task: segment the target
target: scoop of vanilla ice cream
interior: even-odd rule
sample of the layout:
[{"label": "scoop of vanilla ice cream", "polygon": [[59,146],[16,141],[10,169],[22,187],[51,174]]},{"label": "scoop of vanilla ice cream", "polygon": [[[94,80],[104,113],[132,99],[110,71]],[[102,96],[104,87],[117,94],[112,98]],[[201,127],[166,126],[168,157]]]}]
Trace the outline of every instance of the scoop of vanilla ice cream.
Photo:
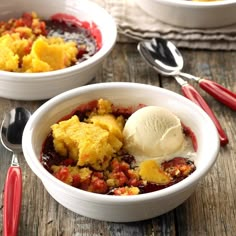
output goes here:
[{"label": "scoop of vanilla ice cream", "polygon": [[168,110],[164,108],[155,106],[147,106],[138,110],[131,115],[127,121],[123,130],[125,146],[129,153],[136,157],[137,162],[140,162],[146,159],[151,159],[167,155],[175,152],[179,150],[183,144],[184,140],[184,134],[182,128],[181,123],[178,117]]}]

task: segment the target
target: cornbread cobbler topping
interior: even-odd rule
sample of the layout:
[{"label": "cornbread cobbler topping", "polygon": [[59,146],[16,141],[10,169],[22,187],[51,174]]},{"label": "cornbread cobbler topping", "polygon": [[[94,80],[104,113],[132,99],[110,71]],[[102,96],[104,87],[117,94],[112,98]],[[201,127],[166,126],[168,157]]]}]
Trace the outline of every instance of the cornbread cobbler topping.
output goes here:
[{"label": "cornbread cobbler topping", "polygon": [[89,23],[80,21],[72,16],[61,14],[55,14],[48,20],[41,20],[36,13],[32,12],[33,13],[25,13],[19,18],[13,18],[7,21],[0,21],[0,49],[1,53],[0,58],[0,70],[3,70],[13,72],[44,72],[62,69],[76,64],[86,60],[97,52],[101,46],[101,34],[94,22],[91,27]]}]

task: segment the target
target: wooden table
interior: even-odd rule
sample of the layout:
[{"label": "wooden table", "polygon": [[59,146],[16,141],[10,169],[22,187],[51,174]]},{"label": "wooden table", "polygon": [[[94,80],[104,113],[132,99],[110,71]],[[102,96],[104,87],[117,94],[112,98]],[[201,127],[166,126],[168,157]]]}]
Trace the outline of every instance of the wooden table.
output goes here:
[{"label": "wooden table", "polygon": [[[23,174],[23,193],[20,224],[18,232],[20,236],[54,236],[59,235],[68,236],[89,235],[98,236],[133,236],[146,235],[151,236],[158,235],[183,236],[188,235],[195,236],[213,236],[236,235],[236,130],[235,126],[236,122],[236,113],[218,102],[204,92],[200,90],[196,83],[192,83],[204,97],[218,118],[228,135],[229,143],[226,147],[221,148],[217,162],[211,171],[198,186],[194,194],[183,204],[167,214],[148,220],[142,222],[124,223],[113,223],[96,221],[76,214],[66,209],[55,201],[46,191],[41,182],[33,173],[28,166],[22,154],[19,159]],[[180,93],[180,88],[173,79],[159,76],[155,71],[145,64],[139,55],[136,49],[136,43],[118,43],[110,55],[104,63],[97,76],[91,83],[95,83],[111,81],[125,81],[149,84],[162,87]],[[236,52],[212,51],[201,51],[181,50],[185,60],[185,71],[200,76],[206,76],[211,78],[228,88],[236,92],[236,69],[235,65],[236,57]],[[27,102],[21,101],[17,101],[0,98],[0,122],[3,118],[4,112],[16,106],[24,106],[34,112],[44,101]],[[10,164],[11,158],[11,154],[0,145],[0,181],[1,199],[3,195],[3,191],[6,172]],[[3,206],[1,201],[0,206],[0,232],[2,236],[2,218]]]}]

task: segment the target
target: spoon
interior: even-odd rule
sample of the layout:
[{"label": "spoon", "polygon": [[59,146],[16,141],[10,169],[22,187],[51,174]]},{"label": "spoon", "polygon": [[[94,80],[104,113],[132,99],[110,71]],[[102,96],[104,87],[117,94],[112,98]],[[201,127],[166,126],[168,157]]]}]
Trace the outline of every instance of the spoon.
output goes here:
[{"label": "spoon", "polygon": [[162,38],[154,38],[149,41],[143,41],[138,44],[138,49],[140,53],[149,64],[153,67],[160,73],[164,75],[170,76],[174,76],[178,75],[185,78],[194,80],[198,82],[200,87],[216,99],[225,105],[234,110],[236,110],[236,93],[231,91],[219,84],[211,80],[198,77],[185,73],[181,72],[184,64],[182,55],[172,42],[166,40]]},{"label": "spoon", "polygon": [[17,232],[19,221],[21,203],[22,191],[22,176],[21,169],[19,165],[17,155],[22,152],[22,146],[21,146],[23,130],[30,116],[30,112],[22,107],[18,107],[13,109],[8,113],[5,116],[1,126],[1,142],[5,148],[13,153],[12,158],[11,165],[8,170],[6,179],[5,183],[4,194],[4,207],[3,218],[4,232],[4,236],[13,236],[17,235]]},{"label": "spoon", "polygon": [[[198,105],[207,113],[214,123],[218,131],[220,142],[222,146],[226,145],[228,142],[228,138],[227,136],[213,112],[205,101],[195,88],[189,84],[181,78],[182,74],[180,71],[183,66],[183,57],[175,46],[175,45],[170,42],[160,38],[156,38],[149,41],[143,41],[138,44],[138,50],[140,54],[148,64],[152,66],[155,70],[164,75],[173,76],[176,80],[181,86],[183,95]],[[226,91],[225,87],[222,91]],[[236,100],[236,95],[234,99],[233,95],[234,100]]]}]

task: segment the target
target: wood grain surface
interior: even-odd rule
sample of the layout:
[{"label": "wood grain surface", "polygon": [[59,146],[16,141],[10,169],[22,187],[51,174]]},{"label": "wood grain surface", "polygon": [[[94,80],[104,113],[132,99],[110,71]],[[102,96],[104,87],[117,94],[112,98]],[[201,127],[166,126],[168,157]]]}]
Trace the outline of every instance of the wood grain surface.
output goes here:
[{"label": "wood grain surface", "polygon": [[[225,130],[229,139],[229,144],[221,149],[216,163],[210,172],[198,186],[194,194],[183,204],[167,214],[148,220],[140,222],[128,223],[112,223],[93,220],[73,213],[57,203],[46,191],[41,182],[33,173],[28,166],[22,154],[19,159],[22,170],[23,176],[23,192],[20,225],[18,232],[18,236],[77,236],[81,235],[88,236],[139,236],[143,235],[148,236],[189,236],[227,236],[236,235],[236,124],[236,113],[231,110],[214,99],[200,89],[196,82],[189,82],[202,94],[215,113]],[[159,75],[144,62],[139,55],[136,48],[136,43],[121,43],[116,45],[113,51],[105,61],[101,69],[91,83],[118,81],[125,81],[149,84],[162,87],[180,93],[180,86],[171,77],[163,77]],[[236,69],[235,65],[236,57],[236,52],[180,50],[183,54],[185,61],[184,71],[199,76],[210,78],[218,82],[236,93]],[[2,201],[6,172],[10,164],[11,158],[11,154],[0,145],[0,233],[2,236],[2,218],[3,208]],[[27,102],[11,100],[0,98],[0,121],[2,121],[4,113],[14,107],[19,106],[24,106],[33,112],[46,101]]]}]

